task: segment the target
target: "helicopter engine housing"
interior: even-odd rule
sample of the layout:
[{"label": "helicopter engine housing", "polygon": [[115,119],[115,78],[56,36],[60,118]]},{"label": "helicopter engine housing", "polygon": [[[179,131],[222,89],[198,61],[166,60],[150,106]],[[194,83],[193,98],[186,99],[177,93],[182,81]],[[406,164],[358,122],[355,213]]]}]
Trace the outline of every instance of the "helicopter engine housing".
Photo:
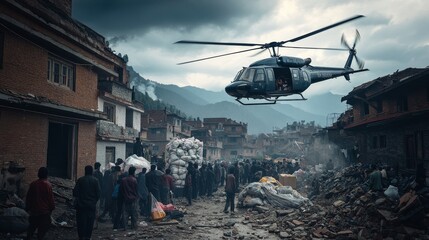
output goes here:
[{"label": "helicopter engine housing", "polygon": [[300,58],[284,56],[281,56],[277,58],[277,63],[279,66],[292,67],[296,67],[300,68],[304,66],[308,65],[311,63],[311,59],[309,58],[304,59]]}]

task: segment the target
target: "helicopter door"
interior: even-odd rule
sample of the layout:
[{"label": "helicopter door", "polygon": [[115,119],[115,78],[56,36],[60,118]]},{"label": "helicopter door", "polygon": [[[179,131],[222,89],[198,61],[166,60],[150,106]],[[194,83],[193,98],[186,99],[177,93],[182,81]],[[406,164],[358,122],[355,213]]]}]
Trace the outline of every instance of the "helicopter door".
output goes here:
[{"label": "helicopter door", "polygon": [[255,92],[265,92],[266,85],[265,80],[265,73],[264,69],[260,68],[258,70],[257,68],[254,77],[254,79],[252,87],[252,91]]},{"label": "helicopter door", "polygon": [[274,72],[272,68],[266,68],[267,77],[267,81],[266,90],[269,91],[273,91],[277,90],[275,88],[275,81]]}]

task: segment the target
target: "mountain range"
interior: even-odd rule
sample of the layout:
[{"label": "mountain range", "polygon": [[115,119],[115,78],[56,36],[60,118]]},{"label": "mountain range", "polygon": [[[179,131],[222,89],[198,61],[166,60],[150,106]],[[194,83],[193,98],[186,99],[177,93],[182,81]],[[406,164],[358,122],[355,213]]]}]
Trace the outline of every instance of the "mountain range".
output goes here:
[{"label": "mountain range", "polygon": [[275,129],[282,128],[296,121],[304,121],[308,122],[313,121],[317,124],[324,126],[332,123],[328,117],[328,113],[340,113],[346,111],[346,104],[341,102],[341,95],[329,93],[313,96],[306,101],[301,101],[275,104],[271,105],[259,105],[245,106],[238,103],[231,97],[224,92],[216,92],[190,86],[182,87],[170,84],[161,84],[154,81],[145,79],[131,67],[127,67],[130,74],[131,87],[135,87],[155,100],[159,100],[169,105],[172,105],[183,113],[189,118],[227,117],[238,122],[248,123],[248,134],[270,133]]}]

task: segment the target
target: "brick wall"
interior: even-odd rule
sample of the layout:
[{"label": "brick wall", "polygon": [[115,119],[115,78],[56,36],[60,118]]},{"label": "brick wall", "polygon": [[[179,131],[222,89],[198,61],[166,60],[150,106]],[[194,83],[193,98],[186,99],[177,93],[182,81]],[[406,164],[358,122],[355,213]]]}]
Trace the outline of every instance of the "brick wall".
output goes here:
[{"label": "brick wall", "polygon": [[87,66],[76,65],[76,83],[75,92],[65,87],[59,86],[52,83],[47,80],[47,66],[49,53],[44,49],[6,31],[5,39],[3,62],[4,61],[3,69],[0,69],[1,88],[11,89],[19,93],[24,94],[30,93],[39,96],[44,96],[61,104],[88,110],[97,109],[97,74]]},{"label": "brick wall", "polygon": [[78,129],[78,142],[77,167],[77,177],[84,176],[84,168],[87,164],[93,166],[96,160],[96,122],[80,122]]},{"label": "brick wall", "polygon": [[48,133],[48,123],[47,119],[40,115],[28,112],[12,110],[0,108],[0,162],[1,166],[10,161],[16,161],[22,164],[26,167],[26,173],[24,179],[25,182],[31,181],[37,178],[37,170],[42,166],[46,166],[46,162]]},{"label": "brick wall", "polygon": [[[0,108],[0,162],[1,166],[10,161],[18,161],[26,167],[26,173],[23,181],[27,183],[37,178],[37,172],[40,167],[46,166],[47,162],[48,135],[49,123],[49,118],[45,115],[23,111]],[[92,165],[95,163],[96,155],[95,122],[78,122],[77,153],[77,164],[76,162],[77,177],[82,176],[86,165]]]}]

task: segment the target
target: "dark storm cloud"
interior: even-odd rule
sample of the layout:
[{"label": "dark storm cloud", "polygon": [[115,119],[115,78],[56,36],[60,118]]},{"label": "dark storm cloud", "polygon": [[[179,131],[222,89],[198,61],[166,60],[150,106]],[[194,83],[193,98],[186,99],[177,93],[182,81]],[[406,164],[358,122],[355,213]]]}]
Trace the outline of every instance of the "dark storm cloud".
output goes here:
[{"label": "dark storm cloud", "polygon": [[258,19],[263,16],[261,13],[272,11],[277,1],[270,1],[258,0],[254,1],[242,0],[166,0],[73,0],[73,17],[98,31],[103,34],[111,36],[122,36],[128,34],[140,34],[156,28],[173,28],[186,31],[209,24],[218,26],[233,25],[239,20],[248,19]]}]

